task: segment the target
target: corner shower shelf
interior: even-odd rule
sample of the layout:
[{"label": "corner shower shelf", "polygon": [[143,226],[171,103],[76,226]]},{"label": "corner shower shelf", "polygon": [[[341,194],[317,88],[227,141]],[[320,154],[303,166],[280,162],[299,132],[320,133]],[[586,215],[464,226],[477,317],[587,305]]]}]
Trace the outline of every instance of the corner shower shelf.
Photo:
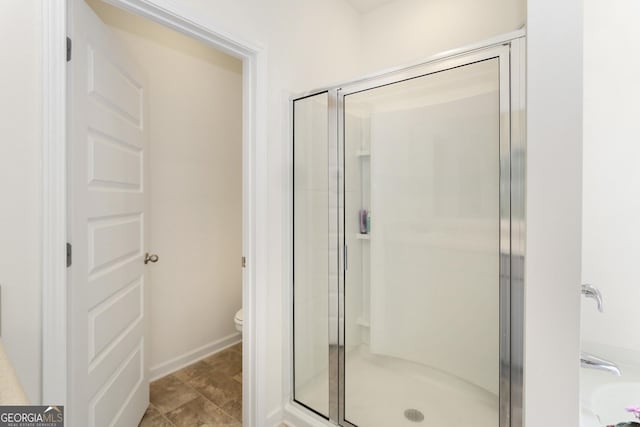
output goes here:
[{"label": "corner shower shelf", "polygon": [[368,151],[357,151],[356,154],[357,157],[362,157],[360,158],[366,157],[370,157],[370,152]]},{"label": "corner shower shelf", "polygon": [[361,240],[370,240],[370,234],[366,234],[358,233],[356,235],[356,239]]}]

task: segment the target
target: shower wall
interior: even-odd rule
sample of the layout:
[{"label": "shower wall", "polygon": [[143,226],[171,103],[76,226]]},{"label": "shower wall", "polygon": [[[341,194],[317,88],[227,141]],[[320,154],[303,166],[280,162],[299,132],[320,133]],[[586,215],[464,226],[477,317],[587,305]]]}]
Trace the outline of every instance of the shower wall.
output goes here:
[{"label": "shower wall", "polygon": [[497,395],[499,366],[496,362],[499,322],[499,286],[498,208],[499,128],[496,120],[497,86],[491,92],[436,105],[374,113],[371,118],[371,205],[372,225],[371,250],[371,351],[431,366],[473,383]]},{"label": "shower wall", "polygon": [[[345,324],[345,342],[348,351],[354,350],[361,344],[368,344],[370,340],[370,306],[371,260],[370,255],[371,249],[369,236],[351,232],[345,234],[345,244],[350,249],[348,259],[348,268],[345,272],[345,282],[350,283],[345,289],[345,311],[350,312]],[[344,160],[345,186],[345,198],[353,200],[360,200],[361,204],[344,204],[346,228],[352,230],[359,230],[359,212],[360,208],[370,209],[370,188],[369,184],[371,120],[365,111],[346,113],[345,122],[350,125],[345,127],[345,140],[359,141],[359,143],[345,146]]]}]

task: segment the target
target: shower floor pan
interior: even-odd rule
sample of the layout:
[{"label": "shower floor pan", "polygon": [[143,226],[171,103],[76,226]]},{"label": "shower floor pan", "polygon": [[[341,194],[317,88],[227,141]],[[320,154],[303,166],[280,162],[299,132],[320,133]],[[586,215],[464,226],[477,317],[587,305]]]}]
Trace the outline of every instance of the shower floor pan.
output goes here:
[{"label": "shower floor pan", "polygon": [[[361,346],[347,354],[345,385],[345,419],[355,425],[362,427],[408,427],[450,425],[472,425],[476,427],[496,427],[499,423],[498,396],[459,378],[429,367],[395,358],[371,354],[367,346]],[[297,390],[297,399],[313,408],[319,405],[326,405],[328,392],[325,372]],[[423,416],[416,415],[416,411]]]}]

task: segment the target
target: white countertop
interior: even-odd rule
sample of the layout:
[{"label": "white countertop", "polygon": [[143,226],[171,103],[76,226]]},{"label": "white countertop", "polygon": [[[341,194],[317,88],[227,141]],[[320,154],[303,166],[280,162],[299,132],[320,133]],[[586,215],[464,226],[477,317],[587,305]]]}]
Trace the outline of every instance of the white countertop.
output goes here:
[{"label": "white countertop", "polygon": [[0,405],[27,405],[29,402],[23,389],[17,378],[15,371],[6,354],[1,339],[0,342]]}]

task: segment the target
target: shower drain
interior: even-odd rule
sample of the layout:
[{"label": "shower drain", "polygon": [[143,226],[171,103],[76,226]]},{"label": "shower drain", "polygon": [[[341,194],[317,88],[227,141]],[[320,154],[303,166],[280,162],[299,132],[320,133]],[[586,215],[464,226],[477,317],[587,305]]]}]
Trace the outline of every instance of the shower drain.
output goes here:
[{"label": "shower drain", "polygon": [[404,415],[409,421],[416,422],[420,422],[424,420],[424,416],[422,412],[416,409],[407,409],[404,411]]}]

